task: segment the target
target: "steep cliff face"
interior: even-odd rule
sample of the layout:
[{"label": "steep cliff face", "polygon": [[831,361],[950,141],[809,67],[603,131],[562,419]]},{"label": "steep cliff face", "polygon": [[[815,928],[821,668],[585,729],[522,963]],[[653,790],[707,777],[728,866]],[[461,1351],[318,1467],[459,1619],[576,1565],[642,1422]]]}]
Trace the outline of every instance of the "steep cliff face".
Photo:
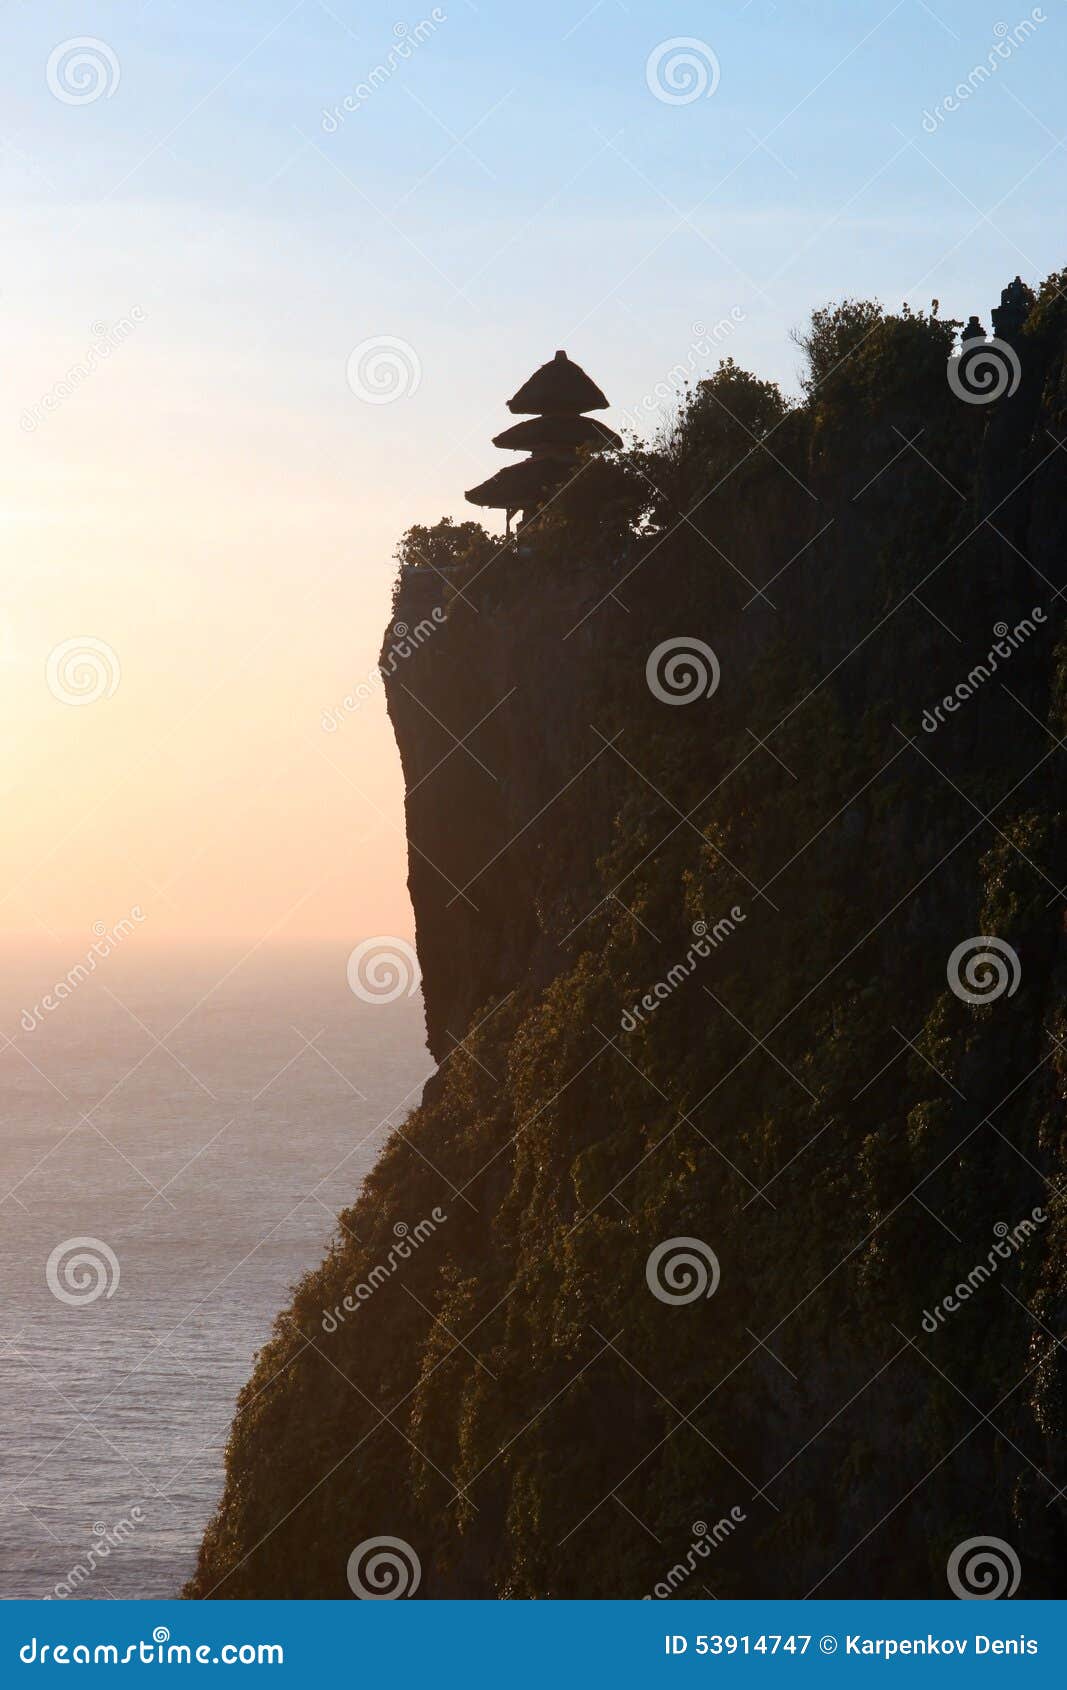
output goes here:
[{"label": "steep cliff face", "polygon": [[[766,416],[764,386],[733,372],[705,388],[672,446],[592,468],[522,542],[403,572],[395,616],[424,635],[386,682],[406,783],[412,893],[436,1076],[343,1222],[336,1248],[298,1290],[238,1407],[225,1492],[191,1594],[345,1596],[349,1552],[372,1537],[398,1537],[420,1561],[419,1596],[944,1595],[950,1551],[976,1535],[1003,1538],[1022,1563],[1021,1596],[1064,1594],[1064,1156],[1064,746],[1067,669],[1061,644],[1067,527],[1065,325],[1053,287],[1017,341],[1024,375],[1014,395],[972,406],[948,389],[942,327],[909,317],[880,323],[797,411]],[[396,1262],[396,1228],[433,1220]],[[669,670],[675,646],[693,654],[688,671]]]}]

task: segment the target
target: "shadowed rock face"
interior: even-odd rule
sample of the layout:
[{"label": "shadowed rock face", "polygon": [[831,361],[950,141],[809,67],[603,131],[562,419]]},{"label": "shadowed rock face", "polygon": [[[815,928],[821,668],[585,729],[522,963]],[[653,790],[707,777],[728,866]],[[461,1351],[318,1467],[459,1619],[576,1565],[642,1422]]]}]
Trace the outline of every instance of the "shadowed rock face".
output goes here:
[{"label": "shadowed rock face", "polygon": [[[1067,668],[1059,654],[1067,564],[1064,329],[1054,314],[1025,340],[1019,390],[990,408],[957,401],[931,364],[911,384],[889,360],[868,386],[794,414],[727,476],[709,462],[686,488],[687,522],[664,520],[620,546],[567,499],[532,538],[449,580],[430,570],[405,573],[396,613],[413,628],[439,607],[447,618],[386,683],[408,791],[409,875],[436,1076],[347,1216],[337,1249],[298,1289],[238,1408],[223,1501],[189,1591],[220,1596],[346,1596],[349,1552],[375,1535],[403,1538],[422,1564],[418,1596],[639,1597],[666,1581],[675,1595],[943,1596],[952,1548],[975,1535],[1003,1538],[1020,1558],[1020,1596],[1064,1595],[1064,1422],[1064,1180],[1064,737]],[[651,1290],[649,1256],[669,1239],[698,1240],[719,1267],[715,1294],[672,1303]],[[948,987],[952,953],[987,934],[1018,957],[1017,986],[972,1004]],[[388,1256],[399,1220],[411,1225],[438,1207],[447,1217],[332,1335],[321,1321]],[[736,1525],[707,1557],[691,1548],[724,1516]],[[693,667],[669,677],[667,641],[688,646]]]}]

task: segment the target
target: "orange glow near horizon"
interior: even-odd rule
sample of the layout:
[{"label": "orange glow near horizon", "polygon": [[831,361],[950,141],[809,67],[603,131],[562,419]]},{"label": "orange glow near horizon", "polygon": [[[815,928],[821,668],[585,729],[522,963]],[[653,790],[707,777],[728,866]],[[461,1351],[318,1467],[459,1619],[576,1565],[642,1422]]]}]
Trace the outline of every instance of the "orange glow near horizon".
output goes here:
[{"label": "orange glow near horizon", "polygon": [[[238,938],[292,941],[410,932],[401,771],[375,666],[389,610],[399,504],[372,449],[363,470],[381,473],[373,507],[333,462],[299,417],[277,420],[270,448],[253,450],[231,408],[204,415],[202,437],[144,387],[144,367],[129,344],[36,428],[24,430],[0,475],[7,585],[0,606],[0,696],[4,717],[0,770],[6,824],[0,842],[0,931],[7,942],[86,941],[95,922],[111,926],[138,904],[146,914],[142,935],[153,943]],[[322,720],[363,682],[371,695],[327,732]],[[21,352],[23,392],[40,388],[44,355]]]}]

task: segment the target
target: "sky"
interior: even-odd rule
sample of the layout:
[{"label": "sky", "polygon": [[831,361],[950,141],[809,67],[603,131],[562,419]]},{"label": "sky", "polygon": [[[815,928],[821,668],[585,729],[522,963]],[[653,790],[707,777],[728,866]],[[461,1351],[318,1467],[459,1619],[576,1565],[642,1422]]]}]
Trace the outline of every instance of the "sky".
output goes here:
[{"label": "sky", "polygon": [[[789,334],[825,301],[853,295],[983,317],[1016,272],[1032,283],[1065,264],[1062,68],[1067,33],[1063,2],[734,0],[715,5],[639,0],[447,0],[440,6],[281,0],[0,2],[7,94],[0,126],[6,438],[0,461],[0,799],[0,933],[7,942],[83,945],[136,910],[155,943],[294,942],[410,933],[401,772],[374,667],[390,611],[394,544],[411,523],[475,515],[462,493],[502,464],[489,439],[507,422],[506,397],[559,346],[584,365],[613,401],[606,422],[654,412],[679,363],[701,376],[724,354],[796,392],[799,354]],[[330,732],[322,724],[362,682],[371,696]],[[718,353],[705,337],[727,322]]]}]

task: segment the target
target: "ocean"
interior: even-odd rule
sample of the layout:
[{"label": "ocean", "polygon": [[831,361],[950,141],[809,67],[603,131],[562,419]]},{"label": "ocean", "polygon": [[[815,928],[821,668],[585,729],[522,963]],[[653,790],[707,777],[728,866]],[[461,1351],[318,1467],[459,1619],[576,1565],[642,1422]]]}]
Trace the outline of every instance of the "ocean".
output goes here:
[{"label": "ocean", "polygon": [[42,1007],[43,993],[74,963],[19,956],[0,959],[0,1293],[0,1597],[163,1598],[178,1595],[221,1489],[223,1452],[236,1396],[294,1282],[321,1259],[339,1211],[355,1198],[389,1131],[416,1103],[433,1065],[425,1048],[421,998],[366,1003],[352,993],[345,975],[349,946],[150,954],[135,933],[51,1011]]}]

